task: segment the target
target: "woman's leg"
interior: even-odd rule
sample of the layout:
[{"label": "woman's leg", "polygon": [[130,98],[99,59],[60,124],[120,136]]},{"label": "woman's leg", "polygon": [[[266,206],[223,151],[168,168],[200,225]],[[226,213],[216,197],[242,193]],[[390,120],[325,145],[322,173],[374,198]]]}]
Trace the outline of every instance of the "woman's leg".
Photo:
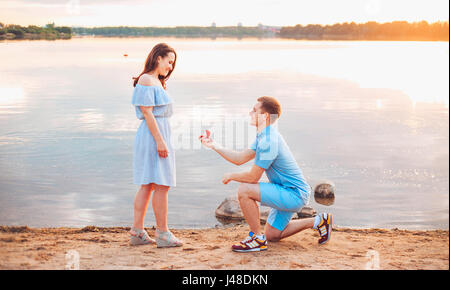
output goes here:
[{"label": "woman's leg", "polygon": [[139,229],[144,229],[144,222],[145,216],[148,206],[152,192],[154,188],[153,184],[148,184],[146,185],[141,185],[141,186],[136,195],[134,202],[134,220],[133,227]]},{"label": "woman's leg", "polygon": [[152,202],[153,210],[155,215],[156,223],[156,227],[159,231],[164,232],[168,231],[167,221],[168,203],[168,192],[171,187],[160,185],[155,184],[155,189],[153,198]]},{"label": "woman's leg", "polygon": [[183,242],[175,237],[169,230],[167,224],[168,200],[168,192],[170,187],[155,184],[155,192],[153,196],[152,204],[155,215],[156,223],[156,230],[155,234],[157,247],[175,247],[182,246]]}]

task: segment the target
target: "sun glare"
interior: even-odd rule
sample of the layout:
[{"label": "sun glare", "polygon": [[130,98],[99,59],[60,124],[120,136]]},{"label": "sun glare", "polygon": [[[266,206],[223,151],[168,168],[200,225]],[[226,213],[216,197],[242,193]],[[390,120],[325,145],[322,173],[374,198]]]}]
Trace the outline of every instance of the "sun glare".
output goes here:
[{"label": "sun glare", "polygon": [[0,106],[2,107],[16,105],[19,103],[23,103],[25,101],[25,97],[24,92],[22,88],[0,88]]}]

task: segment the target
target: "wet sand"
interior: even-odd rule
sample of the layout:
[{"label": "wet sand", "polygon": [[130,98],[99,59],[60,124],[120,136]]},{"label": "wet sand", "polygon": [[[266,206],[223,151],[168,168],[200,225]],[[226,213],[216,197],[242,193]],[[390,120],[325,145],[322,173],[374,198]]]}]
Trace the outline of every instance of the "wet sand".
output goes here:
[{"label": "wet sand", "polygon": [[[325,245],[317,245],[318,235],[315,230],[307,230],[276,243],[269,243],[267,251],[255,253],[236,253],[229,250],[232,244],[243,239],[247,235],[248,227],[244,225],[236,225],[231,227],[204,229],[180,229],[171,231],[185,242],[184,247],[159,249],[155,245],[129,246],[128,228],[120,227],[103,228],[91,226],[83,228],[37,228],[0,226],[0,269],[66,269],[66,253],[71,250],[76,250],[79,255],[79,269],[262,269],[362,269],[373,268],[386,269],[449,269],[449,230],[418,231],[414,230],[358,229],[338,228],[334,229],[330,242]],[[154,236],[155,228],[147,228],[150,236]]]}]

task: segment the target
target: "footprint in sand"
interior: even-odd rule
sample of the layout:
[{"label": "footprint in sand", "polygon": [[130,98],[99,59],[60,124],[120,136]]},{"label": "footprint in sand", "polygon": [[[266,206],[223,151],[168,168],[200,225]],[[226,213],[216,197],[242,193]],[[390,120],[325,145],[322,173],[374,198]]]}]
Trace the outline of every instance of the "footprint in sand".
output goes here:
[{"label": "footprint in sand", "polygon": [[290,268],[300,268],[300,269],[304,268],[309,267],[309,266],[295,262],[291,262],[290,264]]},{"label": "footprint in sand", "polygon": [[239,263],[240,264],[248,264],[251,260],[248,258],[242,258]]}]

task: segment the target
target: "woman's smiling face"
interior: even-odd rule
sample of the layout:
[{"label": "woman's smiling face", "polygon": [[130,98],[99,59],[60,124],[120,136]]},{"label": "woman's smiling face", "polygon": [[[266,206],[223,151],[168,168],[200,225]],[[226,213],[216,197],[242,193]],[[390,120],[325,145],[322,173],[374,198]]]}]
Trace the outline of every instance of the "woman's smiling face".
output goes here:
[{"label": "woman's smiling face", "polygon": [[164,58],[158,57],[159,60],[158,65],[158,67],[159,75],[166,76],[170,73],[169,72],[173,70],[175,61],[175,54],[171,52],[169,52],[167,56],[163,57]]}]

